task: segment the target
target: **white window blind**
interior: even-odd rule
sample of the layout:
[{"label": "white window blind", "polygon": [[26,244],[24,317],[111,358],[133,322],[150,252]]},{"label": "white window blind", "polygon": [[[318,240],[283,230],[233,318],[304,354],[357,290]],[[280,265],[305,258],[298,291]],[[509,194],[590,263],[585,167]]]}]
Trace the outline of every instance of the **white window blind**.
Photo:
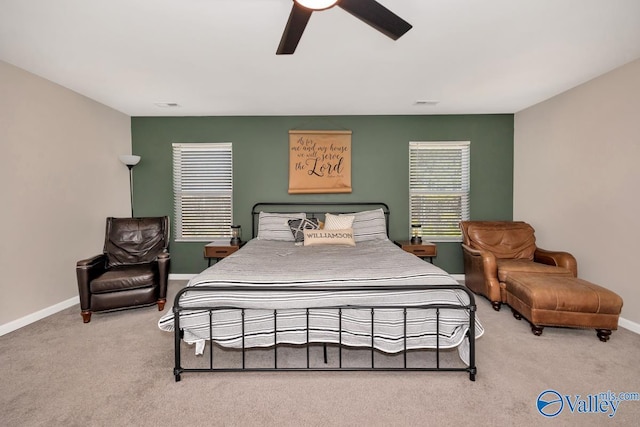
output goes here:
[{"label": "white window blind", "polygon": [[469,219],[470,163],[470,141],[452,141],[450,142],[410,142],[409,156],[410,204],[410,224],[421,224],[422,235],[429,241],[462,241],[459,226],[459,221]]},{"label": "white window blind", "polygon": [[230,236],[230,226],[232,222],[232,194],[233,190],[232,157],[232,143],[173,143],[173,179],[176,240],[181,241],[205,241],[217,238]]}]

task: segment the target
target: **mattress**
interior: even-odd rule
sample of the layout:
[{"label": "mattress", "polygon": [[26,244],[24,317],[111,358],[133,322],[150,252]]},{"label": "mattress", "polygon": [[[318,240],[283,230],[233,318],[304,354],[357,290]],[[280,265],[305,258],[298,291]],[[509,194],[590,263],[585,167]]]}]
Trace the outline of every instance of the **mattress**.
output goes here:
[{"label": "mattress", "polygon": [[[388,240],[359,241],[356,246],[297,246],[291,242],[252,239],[238,251],[205,270],[189,281],[186,288],[219,287],[215,292],[186,291],[180,299],[180,307],[219,307],[210,316],[207,310],[180,311],[180,327],[184,332],[183,341],[196,344],[198,354],[211,333],[213,340],[221,346],[231,348],[269,347],[275,344],[334,343],[356,347],[373,347],[388,353],[398,353],[405,349],[446,348],[457,347],[463,360],[468,363],[468,346],[469,312],[465,309],[442,308],[438,310],[419,308],[429,304],[467,305],[470,297],[463,291],[445,288],[459,283],[447,272],[404,251]],[[169,312],[158,321],[161,330],[174,331],[174,312]],[[485,332],[477,317],[475,323],[476,338]],[[436,289],[402,289],[429,284]],[[370,306],[383,306],[372,313]],[[241,311],[225,307],[244,308],[244,316]]]}]

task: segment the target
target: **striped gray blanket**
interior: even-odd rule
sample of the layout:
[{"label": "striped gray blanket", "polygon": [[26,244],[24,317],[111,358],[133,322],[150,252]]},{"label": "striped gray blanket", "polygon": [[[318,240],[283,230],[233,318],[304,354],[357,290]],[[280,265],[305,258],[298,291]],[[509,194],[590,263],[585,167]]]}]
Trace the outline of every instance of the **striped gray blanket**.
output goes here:
[{"label": "striped gray blanket", "polygon": [[[373,344],[376,349],[389,353],[397,353],[405,349],[432,348],[458,348],[461,358],[467,363],[469,318],[468,310],[439,309],[439,326],[436,326],[436,310],[415,307],[430,304],[468,305],[468,295],[460,290],[446,289],[446,285],[458,285],[457,281],[443,270],[404,251],[388,240],[361,241],[355,246],[296,246],[291,242],[253,240],[248,242],[243,248],[204,271],[189,281],[187,287],[211,286],[235,289],[212,292],[187,291],[180,299],[180,307],[233,307],[246,309],[242,327],[240,310],[225,309],[215,310],[211,317],[211,331],[214,342],[224,347],[267,347],[275,344],[338,343],[348,346],[371,346],[373,329]],[[210,317],[206,310],[187,310],[180,313],[180,327],[184,332],[184,342],[196,344],[196,354],[202,351],[210,333]],[[171,332],[174,328],[174,314],[170,311],[159,320],[160,329]],[[442,288],[426,290],[402,290],[402,286],[435,285]],[[409,307],[405,315],[403,309],[388,308],[376,309],[372,318],[370,306]],[[351,290],[363,287],[393,287],[393,290]],[[476,338],[485,332],[477,318],[475,324]],[[259,289],[265,287],[287,289],[266,291]],[[324,289],[310,291],[311,287]],[[341,307],[340,312],[331,307]],[[278,331],[274,335],[274,323]]]}]

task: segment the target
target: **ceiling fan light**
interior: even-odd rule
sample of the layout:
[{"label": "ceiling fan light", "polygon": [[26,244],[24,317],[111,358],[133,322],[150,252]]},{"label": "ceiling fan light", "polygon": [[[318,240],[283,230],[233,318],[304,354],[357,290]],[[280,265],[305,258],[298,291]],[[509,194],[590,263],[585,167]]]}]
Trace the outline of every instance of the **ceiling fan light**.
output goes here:
[{"label": "ceiling fan light", "polygon": [[293,0],[301,6],[305,7],[305,8],[318,11],[318,10],[322,10],[330,8],[334,6],[339,0]]}]

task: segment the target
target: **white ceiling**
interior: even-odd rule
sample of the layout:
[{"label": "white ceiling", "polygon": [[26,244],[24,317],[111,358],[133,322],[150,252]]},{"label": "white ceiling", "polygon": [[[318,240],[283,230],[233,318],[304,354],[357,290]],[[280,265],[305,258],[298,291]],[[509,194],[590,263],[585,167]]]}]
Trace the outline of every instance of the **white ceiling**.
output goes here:
[{"label": "white ceiling", "polygon": [[[395,42],[338,7],[313,14],[294,55],[274,55],[291,9],[292,0],[0,0],[0,59],[17,66],[132,116],[237,115],[337,115],[514,113],[640,57],[640,0],[378,0],[414,27]],[[416,105],[417,100],[439,100],[437,105]],[[157,107],[156,103],[179,103],[177,108]]]}]

